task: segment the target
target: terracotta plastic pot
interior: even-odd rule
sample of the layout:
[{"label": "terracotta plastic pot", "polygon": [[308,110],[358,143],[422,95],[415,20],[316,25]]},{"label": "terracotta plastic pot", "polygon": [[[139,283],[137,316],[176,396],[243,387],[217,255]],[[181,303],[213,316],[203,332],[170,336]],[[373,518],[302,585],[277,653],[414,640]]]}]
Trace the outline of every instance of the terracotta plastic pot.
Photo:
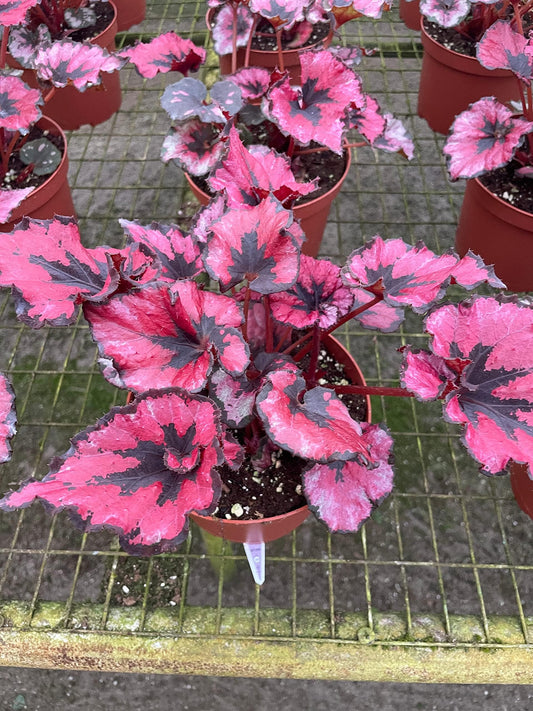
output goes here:
[{"label": "terracotta plastic pot", "polygon": [[520,210],[493,194],[477,179],[470,179],[467,183],[456,235],[455,248],[462,257],[469,249],[482,257],[487,264],[494,264],[496,274],[512,291],[528,291],[533,289],[533,214]]},{"label": "terracotta plastic pot", "polygon": [[68,162],[66,137],[59,125],[47,117],[43,117],[38,121],[37,125],[53,134],[62,136],[65,148],[61,162],[57,169],[47,180],[34,190],[28,196],[12,213],[12,220],[8,223],[0,224],[0,232],[10,232],[21,219],[26,216],[38,219],[52,219],[55,215],[76,216],[68,180]]},{"label": "terracotta plastic pot", "polygon": [[[294,217],[299,221],[306,238],[302,251],[305,255],[316,257],[319,251],[332,203],[340,191],[351,165],[351,150],[345,150],[346,163],[345,169],[338,183],[326,193],[317,198],[308,201],[293,208]],[[207,205],[210,199],[209,195],[199,188],[189,175],[185,173],[186,178],[195,196],[202,205]]]},{"label": "terracotta plastic pot", "polygon": [[[333,36],[333,28],[331,28],[329,34],[322,40],[312,45],[301,48],[287,50],[283,50],[282,54],[284,69],[289,72],[292,84],[300,84],[301,78],[301,70],[299,57],[299,53],[304,50],[321,48],[326,49],[331,43]],[[250,53],[249,66],[263,67],[271,71],[278,67],[279,69],[279,57],[277,51],[255,50],[252,49]],[[227,75],[232,73],[232,55],[228,54],[219,56],[219,65],[221,75]],[[245,49],[242,48],[237,51],[237,59],[236,70],[245,66]],[[209,29],[211,28],[211,22],[214,10],[210,9],[206,15],[206,23]]]},{"label": "terracotta plastic pot", "polygon": [[444,47],[430,37],[424,29],[423,17],[420,24],[422,44],[424,51],[420,79],[418,102],[418,115],[426,120],[431,129],[442,134],[447,134],[455,116],[465,110],[473,102],[485,96],[493,96],[505,103],[510,100],[519,100],[519,91],[516,77],[509,70],[487,70],[475,58],[460,54]]},{"label": "terracotta plastic pot", "polygon": [[510,478],[512,490],[517,503],[522,511],[533,519],[533,481],[529,476],[527,470],[527,466],[523,464],[512,463],[510,469]]},{"label": "terracotta plastic pot", "polygon": [[[254,544],[255,543],[267,543],[282,537],[294,530],[306,519],[309,513],[309,507],[305,506],[283,515],[257,520],[242,521],[221,519],[214,516],[205,516],[195,513],[190,514],[191,519],[204,530],[211,534],[233,542]],[[364,385],[365,381],[361,371],[350,353],[334,338],[330,336],[324,342],[328,351],[335,359],[344,365],[347,377],[354,384]],[[371,422],[371,408],[370,399],[367,395],[367,421]]]},{"label": "terracotta plastic pot", "polygon": [[420,31],[421,14],[419,8],[419,0],[400,0],[399,5],[399,17],[408,28],[416,31]]},{"label": "terracotta plastic pot", "polygon": [[127,30],[132,26],[140,23],[145,19],[146,13],[146,0],[113,0],[117,10],[117,31],[120,32]]},{"label": "terracotta plastic pot", "polygon": [[[103,72],[101,76],[101,84],[81,92],[71,86],[55,90],[54,94],[44,108],[44,113],[55,121],[65,130],[74,130],[85,124],[97,125],[109,119],[121,106],[122,98],[119,71],[111,73]],[[117,31],[117,11],[113,1],[109,0],[109,4],[113,7],[115,13],[113,21],[104,31],[90,41],[94,44],[106,49],[110,52],[115,51],[115,38]],[[24,77],[26,81],[31,82]]]}]

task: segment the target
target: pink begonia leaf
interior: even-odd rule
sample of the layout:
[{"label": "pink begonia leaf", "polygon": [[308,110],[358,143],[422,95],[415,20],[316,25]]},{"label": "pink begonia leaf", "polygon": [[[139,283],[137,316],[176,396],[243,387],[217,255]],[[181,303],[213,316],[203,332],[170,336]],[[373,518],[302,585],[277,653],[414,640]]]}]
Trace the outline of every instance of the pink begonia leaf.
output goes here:
[{"label": "pink begonia leaf", "polygon": [[141,226],[138,222],[121,219],[120,223],[129,240],[142,243],[151,249],[157,257],[161,265],[161,273],[159,277],[162,281],[174,282],[179,279],[188,279],[197,276],[202,269],[202,263],[200,257],[200,248],[194,239],[189,235],[185,235],[174,225],[165,225],[155,222],[147,226]]},{"label": "pink begonia leaf", "polygon": [[300,58],[302,73],[302,89],[291,87],[290,80],[286,75],[272,86],[263,102],[263,111],[280,129],[284,134],[293,136],[300,144],[307,145],[314,141],[341,155],[343,150],[342,141],[346,120],[346,112],[351,103],[355,101],[359,105],[365,103],[360,78],[341,61],[333,56],[327,50],[302,52]]},{"label": "pink begonia leaf", "polygon": [[68,40],[55,41],[50,47],[43,48],[38,51],[35,61],[36,72],[40,78],[51,82],[54,86],[59,88],[71,85],[80,91],[84,91],[89,86],[96,85],[101,82],[101,72],[111,73],[120,69],[124,62],[97,45],[75,42]]},{"label": "pink begonia leaf", "polygon": [[298,456],[322,462],[368,458],[368,446],[364,439],[360,423],[352,419],[347,408],[331,389],[319,386],[306,390],[305,379],[291,369],[284,369],[268,373],[265,384],[256,399],[256,408],[268,435],[273,442],[282,448]]},{"label": "pink begonia leaf", "polygon": [[231,75],[231,81],[237,85],[241,91],[242,98],[247,101],[257,100],[265,94],[269,87],[271,74],[267,69],[259,67],[245,67],[240,69]]},{"label": "pink begonia leaf", "polygon": [[11,456],[11,448],[9,442],[16,432],[15,394],[10,383],[4,374],[0,372],[0,463],[8,461]]},{"label": "pink begonia leaf", "polygon": [[9,26],[18,25],[24,23],[27,11],[31,8],[37,5],[40,0],[0,0],[0,26]]},{"label": "pink begonia leaf", "polygon": [[458,359],[470,361],[457,378],[454,389],[447,394],[444,406],[444,417],[450,421],[462,423],[465,427],[463,439],[471,455],[481,463],[484,472],[494,474],[505,469],[510,460],[527,464],[533,472],[533,309],[530,301],[524,301],[522,305],[510,301],[488,297],[475,297],[465,303],[441,306],[426,318],[426,329],[433,336],[429,346],[435,355],[442,358],[453,368]]},{"label": "pink begonia leaf", "polygon": [[284,290],[294,283],[298,271],[299,257],[299,243],[290,229],[294,225],[292,212],[285,210],[273,196],[269,196],[259,204],[251,207],[230,209],[217,221],[212,224],[213,235],[203,253],[204,264],[210,276],[218,281],[224,291],[247,279],[252,289],[262,294],[268,294]]},{"label": "pink begonia leaf", "polygon": [[40,49],[47,46],[51,45],[52,41],[49,29],[46,25],[41,24],[34,30],[27,26],[12,27],[10,31],[8,45],[10,54],[22,67],[27,68],[35,69],[35,60]]},{"label": "pink begonia leaf", "polygon": [[222,216],[226,210],[225,199],[222,195],[217,195],[209,201],[207,205],[199,209],[195,215],[191,223],[191,233],[201,246],[205,244],[211,235],[211,225]]},{"label": "pink begonia leaf", "polygon": [[338,59],[344,62],[347,66],[352,67],[360,64],[364,56],[368,56],[372,54],[374,50],[370,50],[360,47],[352,47],[337,46],[329,48],[330,53]]},{"label": "pink begonia leaf", "polygon": [[348,258],[347,263],[342,272],[345,284],[355,287],[362,287],[374,293],[382,294],[385,301],[392,306],[410,306],[416,313],[423,313],[444,295],[452,277],[456,272],[459,282],[466,288],[473,288],[485,280],[495,286],[501,286],[501,282],[495,277],[492,268],[482,269],[479,263],[469,255],[467,260],[461,264],[460,258],[454,253],[436,255],[421,242],[413,247],[400,239],[385,240],[377,236],[355,251]]},{"label": "pink begonia leaf", "polygon": [[295,23],[303,20],[305,11],[311,3],[311,0],[284,0],[281,2],[278,0],[249,0],[249,5],[251,12],[259,14],[270,21],[274,26],[278,28],[282,27],[289,28]]},{"label": "pink begonia leaf", "polygon": [[56,510],[67,509],[84,530],[109,528],[119,533],[121,545],[127,552],[148,555],[172,550],[186,537],[188,530],[188,514],[193,510],[208,514],[214,510],[222,486],[216,467],[223,459],[219,442],[221,431],[215,407],[208,399],[178,390],[150,391],[129,405],[114,408],[94,425],[76,435],[71,441],[71,448],[63,455],[52,460],[49,472],[41,482],[29,478],[18,490],[7,495],[0,502],[0,508],[5,511],[27,507],[37,498]]},{"label": "pink begonia leaf", "polygon": [[22,134],[26,134],[31,126],[43,115],[39,107],[44,103],[39,90],[30,88],[23,80],[16,76],[0,74],[0,127],[9,131],[18,131]]},{"label": "pink begonia leaf", "polygon": [[160,100],[162,108],[167,112],[171,119],[178,121],[185,121],[193,118],[197,118],[206,123],[211,122],[221,124],[226,123],[226,114],[232,116],[237,113],[243,104],[240,88],[229,79],[216,82],[210,90],[211,103],[206,103],[207,95],[207,90],[202,81],[190,77],[186,77],[166,87]]},{"label": "pink begonia leaf", "polygon": [[389,9],[389,4],[387,0],[333,0],[333,6],[332,11],[335,17],[337,27],[352,19],[362,16],[378,19],[382,16],[382,12]]},{"label": "pink begonia leaf", "polygon": [[448,157],[448,170],[453,181],[459,178],[472,178],[500,167],[510,162],[526,134],[533,131],[533,123],[519,117],[514,117],[512,111],[493,97],[485,97],[470,105],[469,109],[456,116],[443,150]]},{"label": "pink begonia leaf", "polygon": [[85,305],[84,314],[91,326],[93,338],[98,343],[105,377],[115,385],[140,392],[153,388],[182,387],[194,392],[204,389],[213,364],[213,350],[217,355],[220,365],[230,373],[240,375],[248,365],[249,351],[238,328],[242,322],[242,312],[233,300],[222,295],[200,290],[194,282],[181,281],[176,284],[177,301],[173,304],[168,289],[162,286],[149,286],[139,291],[118,295],[102,306]]},{"label": "pink begonia leaf", "polygon": [[159,72],[166,73],[176,70],[186,76],[189,71],[195,71],[206,59],[206,50],[197,46],[189,39],[185,39],[172,32],[167,32],[146,43],[138,42],[133,46],[117,52],[118,56],[133,63],[140,75],[146,78],[154,78]]},{"label": "pink begonia leaf", "polygon": [[215,15],[211,29],[214,51],[220,56],[231,54],[233,50],[233,42],[235,41],[236,47],[246,47],[254,21],[253,15],[247,6],[241,3],[236,7],[237,21],[235,25],[232,5],[228,4],[224,5],[220,9]]},{"label": "pink begonia leaf", "polygon": [[257,386],[244,375],[240,377],[234,377],[219,368],[211,374],[209,381],[209,396],[219,407],[222,413],[223,422],[232,428],[242,428],[252,420]]},{"label": "pink begonia leaf", "polygon": [[179,166],[194,176],[200,176],[210,172],[222,157],[226,148],[219,131],[210,123],[203,123],[197,119],[192,120],[173,126],[163,142],[161,157],[164,162],[172,160]]},{"label": "pink begonia leaf", "polygon": [[0,286],[12,286],[18,318],[35,328],[39,328],[45,324],[66,325],[76,319],[79,302],[83,300],[103,300],[115,290],[119,281],[119,275],[104,248],[87,249],[81,244],[78,227],[74,218],[57,217],[52,220],[38,220],[24,218],[11,233],[2,235],[0,242]]},{"label": "pink begonia leaf", "polygon": [[288,324],[298,329],[304,329],[316,325],[322,329],[326,329],[336,323],[339,319],[350,311],[353,303],[352,291],[342,283],[339,267],[326,260],[319,260],[302,254],[300,258],[300,267],[298,277],[293,286],[282,292],[270,295],[270,303],[273,317],[281,323]]},{"label": "pink begonia leaf", "polygon": [[[387,333],[396,331],[405,319],[404,309],[399,307],[390,305],[384,301],[379,301],[378,303],[354,317],[363,327],[369,330],[376,330]],[[352,309],[355,309],[366,304],[374,298],[374,295],[363,289],[352,289],[353,304]]]},{"label": "pink begonia leaf", "polygon": [[473,253],[469,250],[465,256],[459,260],[453,268],[451,273],[455,282],[467,289],[471,290],[479,286],[483,283],[487,283],[494,288],[505,288],[506,285],[498,278],[494,272],[494,266],[486,265],[480,256]]},{"label": "pink begonia leaf", "polygon": [[154,251],[147,245],[142,242],[131,242],[120,250],[109,250],[109,254],[116,269],[119,272],[120,280],[118,291],[122,292],[126,290],[130,287],[139,287],[159,279],[161,271],[161,265]]},{"label": "pink begonia leaf", "polygon": [[0,189],[0,224],[4,224],[10,221],[12,213],[34,189],[32,186],[28,188],[8,190]]},{"label": "pink begonia leaf", "polygon": [[443,27],[449,28],[457,25],[467,16],[471,6],[470,0],[421,0],[420,5],[420,12],[429,20]]},{"label": "pink begonia leaf", "polygon": [[315,464],[307,467],[302,476],[304,491],[310,508],[316,516],[326,524],[330,531],[343,532],[356,532],[371,514],[373,509],[387,497],[393,488],[393,474],[392,438],[383,426],[361,423],[364,441],[369,448],[374,463],[371,469],[356,461],[334,461],[324,464]]},{"label": "pink begonia leaf", "polygon": [[372,145],[376,148],[378,148],[387,152],[399,153],[411,161],[414,155],[414,144],[412,139],[401,120],[397,119],[389,113],[385,113],[384,117],[386,124],[384,132],[375,139]]},{"label": "pink begonia leaf", "polygon": [[314,30],[313,24],[306,20],[304,20],[297,23],[292,27],[290,39],[288,37],[286,44],[286,49],[297,49],[302,48],[311,37]]},{"label": "pink begonia leaf", "polygon": [[279,154],[265,146],[253,146],[246,148],[239,137],[238,131],[232,127],[229,136],[229,150],[221,163],[208,179],[209,185],[213,191],[226,191],[228,206],[233,207],[257,204],[271,192],[282,204],[290,204],[299,197],[313,192],[316,188],[316,180],[309,183],[301,183],[296,181],[287,157]]},{"label": "pink begonia leaf", "polygon": [[508,21],[498,20],[486,30],[483,36],[477,45],[477,59],[486,69],[506,69],[511,71],[522,80],[529,82],[532,78],[533,64],[533,57],[526,52],[528,41],[524,35],[516,31]]},{"label": "pink begonia leaf", "polygon": [[457,375],[457,371],[449,367],[443,358],[423,350],[412,350],[409,346],[402,349],[404,355],[401,372],[401,385],[414,394],[420,401],[437,399],[442,395],[450,380],[454,380]]},{"label": "pink begonia leaf", "polygon": [[238,441],[231,430],[230,430],[222,423],[221,429],[224,435],[221,439],[221,444],[226,465],[234,471],[237,471],[243,463],[245,455],[244,449]]},{"label": "pink begonia leaf", "polygon": [[348,115],[348,120],[347,127],[355,129],[372,145],[376,139],[384,133],[386,126],[386,119],[382,114],[378,103],[372,96],[366,96],[366,100],[363,106],[350,108]]}]

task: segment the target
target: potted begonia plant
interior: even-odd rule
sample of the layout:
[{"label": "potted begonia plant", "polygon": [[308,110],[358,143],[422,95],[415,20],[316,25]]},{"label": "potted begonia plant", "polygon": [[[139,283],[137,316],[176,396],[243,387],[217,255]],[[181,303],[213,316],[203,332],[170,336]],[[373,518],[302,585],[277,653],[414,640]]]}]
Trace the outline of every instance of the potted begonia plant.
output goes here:
[{"label": "potted begonia plant", "polygon": [[[60,57],[62,40],[87,43],[113,53],[115,49],[115,37],[117,30],[117,10],[112,0],[12,0],[1,0],[0,11],[3,3],[8,14],[14,5],[17,9],[18,20],[10,30],[8,47],[10,65],[24,70],[22,77],[31,87],[39,88],[39,80],[46,79],[39,64],[39,53],[47,50],[56,52],[57,61],[72,62],[67,56]],[[69,76],[65,76],[62,83],[56,83],[56,91],[50,96],[45,110],[46,114],[66,130],[76,129],[85,124],[97,125],[110,118],[120,107],[122,99],[119,72],[121,63],[116,60],[107,64],[98,80],[98,86],[87,88],[82,94],[73,86]]]},{"label": "potted begonia plant", "polygon": [[489,70],[476,56],[478,43],[489,28],[497,21],[512,21],[529,26],[533,18],[530,0],[517,0],[513,2],[471,2],[467,0],[454,0],[444,3],[434,0],[422,0],[419,6],[422,14],[421,35],[424,50],[418,98],[418,115],[425,119],[433,130],[446,135],[456,115],[467,108],[470,103],[485,96],[494,96],[502,102],[519,99],[519,92],[513,76],[508,67]]},{"label": "potted begonia plant", "polygon": [[492,96],[480,98],[456,118],[444,147],[450,175],[453,180],[468,178],[456,236],[456,247],[462,255],[471,249],[495,266],[496,274],[514,291],[527,291],[533,289],[533,152],[533,102],[531,88],[533,73],[533,42],[525,37],[521,24],[499,20],[487,30],[478,44],[478,60],[488,70],[504,68],[513,74],[521,102],[507,106]]},{"label": "potted begonia plant", "polygon": [[64,39],[36,49],[35,61],[37,76],[44,80],[39,88],[32,88],[19,76],[20,72],[9,67],[7,61],[7,49],[11,28],[23,21],[29,3],[17,0],[0,6],[0,21],[3,31],[0,47],[0,231],[9,231],[23,215],[46,218],[58,214],[73,215],[74,211],[68,181],[68,164],[66,138],[60,127],[51,119],[42,115],[42,109],[53,96],[56,88],[70,82],[75,90],[83,92],[87,86],[99,83],[101,72],[113,71],[122,65],[123,61],[110,55],[99,47]]},{"label": "potted begonia plant", "polygon": [[[86,529],[109,527],[118,532],[125,550],[141,554],[173,550],[187,535],[190,514],[203,523],[249,518],[254,529],[272,521],[246,492],[235,501],[231,494],[248,475],[265,491],[275,472],[277,489],[293,489],[289,510],[309,507],[333,531],[356,531],[393,487],[392,440],[385,426],[358,421],[355,397],[373,394],[443,400],[444,417],[463,426],[463,440],[486,474],[502,472],[513,460],[530,467],[533,462],[532,392],[533,344],[533,310],[530,303],[502,296],[474,296],[460,303],[438,304],[451,281],[469,290],[485,282],[498,289],[504,286],[477,256],[448,253],[438,256],[420,243],[413,247],[400,239],[382,240],[378,235],[350,255],[343,267],[301,254],[303,233],[291,212],[276,198],[269,176],[241,153],[241,183],[225,182],[209,206],[201,209],[187,234],[176,226],[122,221],[128,245],[123,249],[83,248],[75,220],[66,218],[43,221],[26,219],[0,242],[0,285],[12,288],[18,318],[37,329],[45,324],[64,326],[76,321],[80,307],[98,346],[104,378],[135,396],[131,403],[116,408],[72,439],[71,449],[51,462],[50,471],[41,482],[31,478],[0,501],[4,511],[27,506],[38,497],[52,510],[65,509]],[[428,350],[404,347],[399,387],[385,388],[351,384],[342,369],[329,370],[329,362],[340,360],[339,350],[328,356],[332,332],[352,318],[363,327],[392,333],[402,322],[408,307],[423,315],[430,338]],[[288,463],[297,467],[298,480],[278,475],[289,470]]]},{"label": "potted begonia plant", "polygon": [[[338,193],[349,170],[352,146],[368,145],[388,151],[398,152],[409,158],[413,156],[413,144],[401,122],[388,113],[382,113],[376,100],[363,91],[361,79],[351,65],[360,58],[360,53],[346,48],[308,51],[300,52],[302,87],[293,87],[288,73],[251,67],[241,69],[213,85],[209,90],[201,80],[188,77],[166,87],[160,102],[174,123],[164,141],[161,155],[164,162],[173,161],[184,170],[194,192],[204,205],[210,200],[210,191],[216,190],[219,182],[215,171],[228,169],[227,155],[230,145],[229,137],[234,129],[250,148],[255,161],[261,162],[267,149],[275,149],[279,157],[278,162],[294,173],[297,189],[281,197],[285,207],[294,207],[296,217],[300,220],[307,238],[303,253],[317,256],[332,201]],[[152,76],[157,63],[152,56],[152,43],[140,44],[126,53],[143,76]],[[344,139],[350,130],[358,132],[363,140],[350,144]],[[217,164],[226,160],[222,168]]]},{"label": "potted begonia plant", "polygon": [[385,0],[208,0],[209,9],[206,19],[212,35],[214,49],[220,58],[220,70],[223,75],[233,73],[241,67],[258,66],[273,70],[288,71],[292,83],[300,84],[301,72],[298,53],[305,48],[323,49],[328,47],[336,30],[349,20],[362,16],[381,18],[382,10],[390,8]]}]

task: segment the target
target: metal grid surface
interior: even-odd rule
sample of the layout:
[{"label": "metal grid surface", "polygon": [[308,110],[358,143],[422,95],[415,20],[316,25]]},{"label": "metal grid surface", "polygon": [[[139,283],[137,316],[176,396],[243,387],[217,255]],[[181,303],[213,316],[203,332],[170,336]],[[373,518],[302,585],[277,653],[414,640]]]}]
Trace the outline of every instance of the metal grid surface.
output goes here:
[{"label": "metal grid surface", "polygon": [[[311,517],[295,534],[267,545],[267,582],[260,588],[254,585],[241,547],[204,539],[197,528],[177,553],[146,559],[128,558],[118,548],[114,536],[106,532],[81,535],[62,514],[49,518],[38,504],[18,514],[0,514],[0,663],[9,665],[246,676],[532,683],[533,568],[530,555],[533,526],[515,505],[507,478],[483,479],[459,442],[457,430],[440,419],[440,404],[373,399],[374,421],[385,420],[396,438],[396,490],[357,535],[331,536]],[[332,210],[321,254],[338,260],[373,234],[424,241],[438,251],[451,247],[464,185],[447,182],[441,150],[442,143],[415,114],[421,55],[418,36],[405,28],[394,10],[383,21],[355,21],[346,26],[341,40],[378,48],[360,67],[365,89],[379,98],[382,105],[404,120],[415,137],[417,154],[411,163],[366,148],[356,150],[350,174]],[[157,100],[165,84],[177,80],[167,76],[146,83],[128,68],[122,73],[123,105],[120,112],[103,126],[82,129],[69,137],[70,177],[85,245],[120,244],[122,234],[116,218],[186,222],[196,207],[177,168],[161,164],[158,154],[169,123]],[[125,398],[100,376],[96,351],[83,324],[67,329],[31,331],[15,320],[9,294],[0,295],[1,369],[9,373],[17,394],[19,424],[12,461],[0,471],[1,494],[29,475],[44,475],[49,458],[68,449],[68,438]],[[380,335],[344,328],[341,336],[360,363],[369,383],[394,384],[399,360],[396,347],[423,341],[420,322],[412,317],[400,334]],[[203,2],[150,0],[147,20],[141,27],[145,38],[171,28],[206,45]],[[216,77],[216,57],[210,53],[206,71]]]}]

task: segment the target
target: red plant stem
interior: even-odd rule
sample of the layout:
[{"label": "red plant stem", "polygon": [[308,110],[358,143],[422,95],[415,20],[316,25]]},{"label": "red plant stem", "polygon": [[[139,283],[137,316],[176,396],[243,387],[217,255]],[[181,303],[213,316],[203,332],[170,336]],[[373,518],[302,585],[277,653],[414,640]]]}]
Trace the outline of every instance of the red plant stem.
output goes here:
[{"label": "red plant stem", "polygon": [[237,27],[238,19],[237,6],[234,1],[232,4],[232,16],[233,20],[232,37],[232,55],[231,68],[232,74],[236,71],[237,67]]},{"label": "red plant stem", "polygon": [[311,355],[309,364],[306,375],[306,381],[309,387],[314,387],[316,384],[317,367],[320,350],[320,345],[321,339],[320,330],[317,324],[315,324],[312,333],[313,337],[311,347]]},{"label": "red plant stem", "polygon": [[[305,149],[296,149],[294,152],[295,155],[302,155],[328,151],[332,150],[326,146],[321,146],[321,147]],[[360,142],[343,144],[343,148],[347,150],[352,148],[356,148],[363,147],[369,145],[366,141],[362,141]]]},{"label": "red plant stem", "polygon": [[337,386],[326,385],[323,387],[329,387],[334,390],[337,394],[356,394],[367,395],[386,396],[409,397],[414,397],[414,394],[400,387],[371,386],[355,385]]},{"label": "red plant stem", "polygon": [[247,333],[248,319],[249,307],[250,303],[251,291],[248,284],[246,288],[244,301],[243,305],[244,323],[243,321],[242,332],[245,340],[247,340]]},{"label": "red plant stem", "polygon": [[7,62],[7,52],[9,33],[10,27],[4,27],[3,30],[2,39],[0,47],[0,67],[5,69]]},{"label": "red plant stem", "polygon": [[273,343],[273,324],[271,314],[270,303],[268,294],[263,296],[263,303],[265,314],[266,347],[266,351],[270,353],[274,350]]},{"label": "red plant stem", "polygon": [[279,69],[282,73],[285,71],[283,54],[281,37],[282,33],[282,28],[276,28],[276,35],[277,49],[279,65]]},{"label": "red plant stem", "polygon": [[249,37],[247,42],[245,54],[245,59],[244,66],[249,68],[250,64],[250,59],[251,47],[256,27],[258,22],[259,16],[256,14],[254,14],[253,23],[251,28]]}]

